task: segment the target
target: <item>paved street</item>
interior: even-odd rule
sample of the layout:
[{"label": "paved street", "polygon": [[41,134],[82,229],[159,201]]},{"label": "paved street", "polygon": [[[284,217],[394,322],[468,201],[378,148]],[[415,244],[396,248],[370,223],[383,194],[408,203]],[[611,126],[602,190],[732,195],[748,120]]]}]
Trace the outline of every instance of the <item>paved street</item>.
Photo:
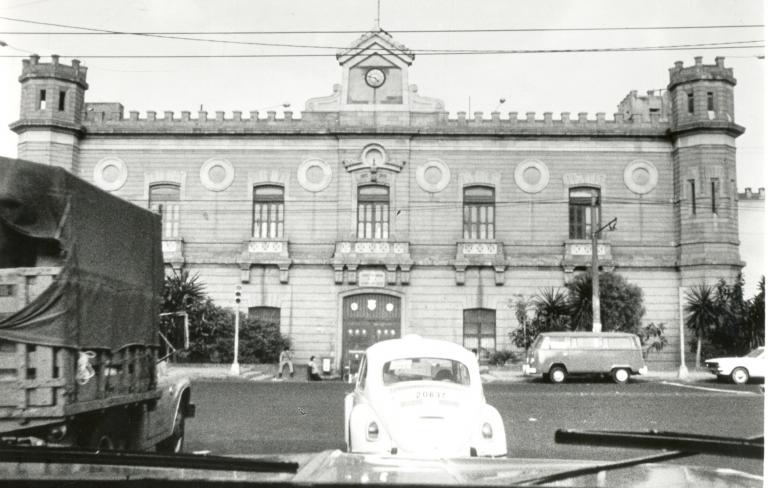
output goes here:
[{"label": "paved street", "polygon": [[[484,385],[487,401],[498,408],[505,422],[510,455],[517,457],[541,457],[619,459],[651,454],[645,451],[555,445],[553,439],[556,428],[626,430],[660,430],[729,436],[755,436],[763,432],[763,396],[759,385],[736,386],[707,381],[685,383],[641,381],[622,386],[607,382],[577,382],[560,385],[526,381],[521,383],[497,383]],[[229,380],[207,381],[198,379],[193,386],[193,395],[199,414],[187,424],[187,451],[207,450],[215,454],[311,452],[327,449],[343,448],[343,396],[352,386],[338,382],[312,383],[282,383]],[[762,473],[762,462],[699,456],[678,461],[682,463],[733,467],[754,473]]]}]

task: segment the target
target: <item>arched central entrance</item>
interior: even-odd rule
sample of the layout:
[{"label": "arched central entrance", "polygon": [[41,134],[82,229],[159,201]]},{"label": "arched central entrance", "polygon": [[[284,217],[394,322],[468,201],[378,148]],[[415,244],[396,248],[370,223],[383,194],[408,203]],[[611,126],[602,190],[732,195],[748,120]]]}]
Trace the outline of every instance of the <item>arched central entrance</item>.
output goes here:
[{"label": "arched central entrance", "polygon": [[378,293],[362,293],[343,298],[342,329],[342,365],[350,374],[356,372],[361,358],[366,348],[379,341],[401,337],[401,299],[396,296]]}]

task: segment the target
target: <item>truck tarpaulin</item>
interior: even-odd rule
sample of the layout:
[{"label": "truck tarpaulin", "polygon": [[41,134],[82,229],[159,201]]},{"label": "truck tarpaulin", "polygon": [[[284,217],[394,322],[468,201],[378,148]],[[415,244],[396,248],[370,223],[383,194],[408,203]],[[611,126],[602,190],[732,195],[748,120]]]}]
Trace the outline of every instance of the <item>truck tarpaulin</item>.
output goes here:
[{"label": "truck tarpaulin", "polygon": [[0,268],[9,268],[41,266],[34,259],[38,249],[54,249],[61,271],[49,287],[24,307],[0,320],[0,339],[36,344],[84,349],[108,349],[114,352],[128,345],[156,345],[160,294],[163,281],[160,216],[107,193],[60,168],[0,157]]}]

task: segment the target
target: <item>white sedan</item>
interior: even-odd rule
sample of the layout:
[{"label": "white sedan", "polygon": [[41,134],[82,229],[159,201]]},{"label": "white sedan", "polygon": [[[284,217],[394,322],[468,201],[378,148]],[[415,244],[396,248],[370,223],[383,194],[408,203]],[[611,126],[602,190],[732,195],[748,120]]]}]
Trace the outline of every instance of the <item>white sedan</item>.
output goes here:
[{"label": "white sedan", "polygon": [[505,456],[507,452],[505,430],[501,417],[496,409],[485,402],[477,359],[473,353],[454,343],[411,336],[405,338],[383,341],[368,348],[360,364],[354,391],[345,397],[345,434],[348,451],[358,453],[378,453],[402,456],[423,457]]},{"label": "white sedan", "polygon": [[728,377],[736,384],[744,384],[751,378],[765,378],[767,369],[765,352],[764,347],[759,347],[742,357],[727,357],[710,359],[704,362],[710,372],[718,376],[718,379]]}]

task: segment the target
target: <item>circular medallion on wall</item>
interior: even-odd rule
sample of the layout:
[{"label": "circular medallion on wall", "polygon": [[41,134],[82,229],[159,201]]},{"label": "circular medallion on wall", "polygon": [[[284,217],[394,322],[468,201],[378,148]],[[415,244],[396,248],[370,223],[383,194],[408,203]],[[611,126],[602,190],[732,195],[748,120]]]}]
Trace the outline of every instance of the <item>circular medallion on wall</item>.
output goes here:
[{"label": "circular medallion on wall", "polygon": [[332,173],[330,166],[325,161],[318,159],[310,159],[303,162],[299,167],[297,171],[297,177],[300,184],[305,190],[312,192],[319,192],[323,190],[330,184]]},{"label": "circular medallion on wall", "polygon": [[234,179],[234,169],[232,165],[228,160],[213,158],[205,162],[200,169],[200,180],[204,187],[212,191],[222,191],[228,188],[232,183]]},{"label": "circular medallion on wall", "polygon": [[114,157],[107,157],[98,162],[94,168],[93,179],[97,186],[107,191],[114,191],[119,189],[125,184],[128,175],[126,165],[121,159]]},{"label": "circular medallion on wall", "polygon": [[624,172],[624,181],[626,186],[633,192],[637,194],[644,194],[648,193],[654,189],[658,182],[658,172],[655,166],[650,162],[643,160],[636,160],[627,165]]},{"label": "circular medallion on wall", "polygon": [[515,182],[520,189],[528,193],[537,193],[543,190],[549,184],[550,175],[547,167],[542,161],[531,159],[518,164],[514,173],[514,178]]},{"label": "circular medallion on wall", "polygon": [[450,180],[451,175],[448,167],[443,161],[437,160],[431,160],[421,165],[416,169],[416,180],[418,185],[425,191],[432,193],[440,192],[446,188]]}]

